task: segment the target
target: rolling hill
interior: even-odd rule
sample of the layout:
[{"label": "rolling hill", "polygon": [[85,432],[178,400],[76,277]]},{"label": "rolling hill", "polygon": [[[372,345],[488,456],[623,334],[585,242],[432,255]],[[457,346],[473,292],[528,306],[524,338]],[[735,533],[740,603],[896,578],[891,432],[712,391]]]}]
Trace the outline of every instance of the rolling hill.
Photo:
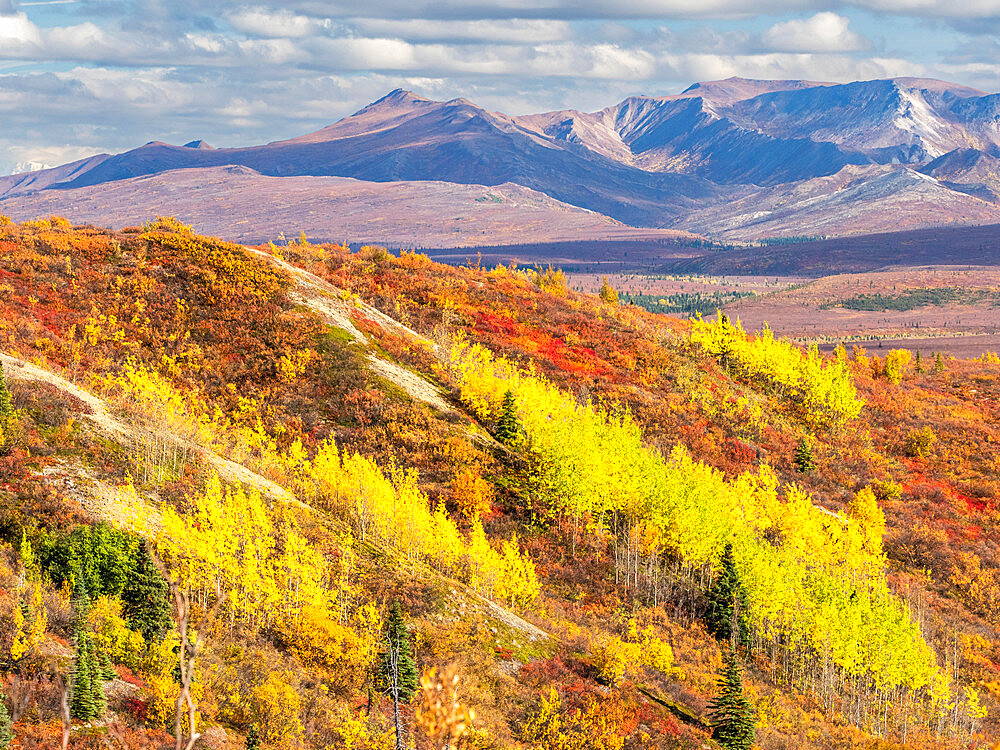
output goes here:
[{"label": "rolling hill", "polygon": [[373,182],[341,177],[268,177],[242,165],[174,170],[65,190],[51,190],[8,198],[1,203],[3,212],[20,221],[40,215],[61,214],[74,221],[112,227],[141,224],[149,216],[166,212],[198,225],[199,230],[247,243],[258,243],[303,233],[315,240],[387,243],[396,248],[467,247],[496,242],[548,242],[602,240],[640,241],[694,238],[690,233],[668,229],[634,228],[600,214],[556,200],[545,194],[510,182],[492,186],[423,181]]}]

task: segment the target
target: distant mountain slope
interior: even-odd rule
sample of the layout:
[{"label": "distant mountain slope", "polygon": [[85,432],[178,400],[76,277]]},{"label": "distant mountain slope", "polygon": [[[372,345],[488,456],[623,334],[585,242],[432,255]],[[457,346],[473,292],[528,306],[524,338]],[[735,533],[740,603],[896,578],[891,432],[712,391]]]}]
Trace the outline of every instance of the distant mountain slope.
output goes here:
[{"label": "distant mountain slope", "polygon": [[689,215],[679,224],[690,231],[728,240],[746,240],[793,236],[840,236],[894,231],[952,224],[983,224],[1000,223],[1000,205],[986,199],[988,191],[984,187],[982,195],[968,194],[923,173],[909,169],[849,166],[833,175],[759,190],[731,203],[709,207]]},{"label": "distant mountain slope", "polygon": [[[799,137],[836,144],[841,147],[868,154],[880,162],[919,163],[956,148],[993,140],[981,115],[993,109],[992,97],[971,89],[920,79],[894,79],[769,93],[736,103],[731,108],[732,118],[746,126],[776,137],[792,138]],[[969,101],[979,104],[970,108]]]},{"label": "distant mountain slope", "polygon": [[[60,203],[39,194],[107,185],[134,178],[184,170],[241,166],[267,177],[347,177],[372,182],[436,182],[489,186],[515,184],[637,227],[698,228],[738,237],[874,231],[892,227],[996,221],[997,189],[990,160],[1000,154],[1000,96],[929,79],[902,78],[841,84],[804,81],[758,81],[736,78],[695,84],[674,97],[634,96],[596,113],[565,110],[517,117],[491,111],[462,98],[439,103],[399,89],[336,123],[297,138],[244,148],[214,148],[197,139],[181,147],[155,141],[119,155],[102,155],[52,169],[0,179],[0,198],[22,197],[24,210]],[[781,219],[761,226],[759,213],[778,211]],[[170,212],[176,201],[159,191],[163,212]],[[983,154],[977,166],[967,163],[972,151]]]},{"label": "distant mountain slope", "polygon": [[632,228],[603,215],[560,202],[540,192],[509,183],[491,187],[440,182],[367,182],[342,177],[269,177],[239,166],[179,170],[120,180],[104,184],[0,198],[0,212],[20,221],[40,215],[59,214],[75,222],[118,228],[145,223],[153,215],[169,213],[205,232],[248,244],[275,240],[281,234],[296,238],[303,232],[312,239],[386,243],[396,247],[457,247],[516,242],[695,238],[682,231]]},{"label": "distant mountain slope", "polygon": [[0,177],[0,197],[29,194],[59,184],[69,182],[97,166],[111,156],[107,154],[100,154],[53,168],[9,175]]},{"label": "distant mountain slope", "polygon": [[[511,118],[487,111],[461,99],[443,103],[431,102],[399,90],[334,125],[304,137],[250,148],[206,150],[154,142],[108,158],[45,187],[79,188],[178,169],[241,165],[268,176],[342,176],[370,181],[431,180],[491,186],[511,182],[543,192],[557,199],[599,212],[628,223],[643,226],[663,226],[700,202],[713,201],[730,192],[706,181],[682,174],[649,172],[589,152],[583,156],[517,125]],[[27,192],[16,186],[7,191],[8,195]]]}]

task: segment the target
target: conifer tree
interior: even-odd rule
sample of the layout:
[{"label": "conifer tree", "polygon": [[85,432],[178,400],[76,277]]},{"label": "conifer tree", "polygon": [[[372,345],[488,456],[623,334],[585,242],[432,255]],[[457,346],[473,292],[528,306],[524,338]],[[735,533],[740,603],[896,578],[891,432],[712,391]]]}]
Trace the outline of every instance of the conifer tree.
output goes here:
[{"label": "conifer tree", "polygon": [[83,630],[76,636],[77,656],[72,675],[72,688],[71,713],[76,718],[87,721],[98,717],[98,707],[94,683],[94,670],[91,660],[92,654],[90,634]]},{"label": "conifer tree", "polygon": [[74,590],[72,600],[72,605],[73,611],[70,624],[71,634],[75,637],[87,630],[87,622],[90,609],[90,599],[82,576],[77,576],[74,586]]},{"label": "conifer tree", "polygon": [[6,421],[14,412],[11,395],[7,385],[2,366],[0,366],[0,421]]},{"label": "conifer tree", "polygon": [[935,359],[935,373],[942,373],[945,369],[942,357],[939,351]]},{"label": "conifer tree", "polygon": [[113,664],[106,650],[102,649],[97,652],[98,656],[99,670],[100,676],[102,681],[107,681],[115,679],[118,675],[114,669]]},{"label": "conifer tree", "polygon": [[922,361],[922,356],[920,350],[916,351],[915,364],[915,368],[917,372],[923,374],[925,371]]},{"label": "conifer tree", "polygon": [[798,442],[794,455],[794,462],[797,469],[800,473],[808,473],[812,471],[816,468],[811,441],[807,438],[803,438]]},{"label": "conifer tree", "polygon": [[95,718],[103,718],[107,711],[107,701],[104,693],[103,682],[105,681],[103,677],[101,663],[96,647],[88,632],[89,650],[90,648],[89,661],[91,672],[92,700],[94,706],[95,714]]},{"label": "conifer tree", "polygon": [[76,646],[77,656],[72,675],[72,689],[71,712],[74,717],[87,721],[99,718],[105,714],[107,706],[103,690],[103,676],[100,656],[95,647],[88,626],[88,616],[90,609],[90,600],[81,577],[77,579],[74,590],[71,629]]},{"label": "conifer tree", "polygon": [[418,685],[418,672],[413,656],[409,633],[398,600],[394,600],[391,606],[384,634],[384,643],[385,649],[379,658],[377,668],[377,683],[380,689],[391,697],[393,701],[396,742],[396,750],[402,750],[404,730],[399,709],[400,703],[408,703],[417,691]]},{"label": "conifer tree", "polygon": [[724,653],[724,662],[719,684],[719,694],[710,706],[712,736],[725,750],[751,750],[755,741],[756,711],[743,691],[742,672],[736,652],[727,648]]},{"label": "conifer tree", "polygon": [[509,388],[504,394],[496,429],[496,440],[507,447],[513,446],[519,439],[522,433],[522,428],[517,413],[517,408],[513,392]]},{"label": "conifer tree", "polygon": [[141,633],[148,643],[161,639],[171,625],[171,608],[168,583],[153,562],[145,545],[140,543],[134,554],[133,573],[127,580],[121,594],[124,615],[131,627]]},{"label": "conifer tree", "polygon": [[261,746],[261,742],[256,723],[250,727],[246,737],[246,750],[260,750]]},{"label": "conifer tree", "polygon": [[6,706],[6,697],[0,689],[0,750],[8,747],[14,739],[14,734],[12,728],[12,720]]},{"label": "conifer tree", "polygon": [[705,618],[707,628],[719,641],[728,641],[734,646],[749,647],[751,634],[749,612],[747,604],[747,592],[736,569],[731,543],[726,543],[721,560],[721,567],[718,577],[708,591],[708,609]]}]

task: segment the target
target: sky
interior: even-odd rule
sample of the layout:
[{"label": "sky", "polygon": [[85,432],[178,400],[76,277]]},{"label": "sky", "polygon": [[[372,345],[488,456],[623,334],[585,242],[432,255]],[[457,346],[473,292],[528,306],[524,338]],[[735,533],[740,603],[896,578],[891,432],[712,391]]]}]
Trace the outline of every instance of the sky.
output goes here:
[{"label": "sky", "polygon": [[399,86],[442,101],[460,96],[511,115],[565,108],[593,111],[633,94],[677,94],[693,82],[734,76],[846,81],[902,76],[931,76],[994,92],[1000,91],[1000,0],[855,0],[836,3],[807,0],[303,0],[261,4],[206,0],[0,0],[0,175],[28,162],[56,165],[96,153],[122,151],[155,139],[178,144],[202,138],[214,146],[244,146],[297,136],[328,125]]}]

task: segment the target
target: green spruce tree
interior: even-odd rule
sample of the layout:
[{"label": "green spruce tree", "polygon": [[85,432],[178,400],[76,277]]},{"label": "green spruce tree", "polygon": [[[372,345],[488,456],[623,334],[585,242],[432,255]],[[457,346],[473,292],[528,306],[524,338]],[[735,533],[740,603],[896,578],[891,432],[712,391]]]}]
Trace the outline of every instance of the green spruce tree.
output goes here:
[{"label": "green spruce tree", "polygon": [[88,618],[90,610],[90,599],[82,575],[76,577],[72,600],[72,606],[73,610],[70,623],[70,633],[75,637],[88,629]]},{"label": "green spruce tree", "polygon": [[513,392],[509,389],[505,392],[502,402],[496,428],[496,440],[507,447],[513,447],[519,440],[523,431],[519,420],[515,398]]},{"label": "green spruce tree", "polygon": [[246,737],[246,750],[260,750],[261,746],[261,742],[256,723],[250,727]]},{"label": "green spruce tree", "polygon": [[12,728],[12,720],[10,715],[6,706],[6,695],[0,690],[0,750],[8,747],[12,742],[14,738],[14,734]]},{"label": "green spruce tree", "polygon": [[12,403],[12,398],[8,387],[6,381],[2,366],[0,366],[0,420],[10,417],[14,414],[14,409]]},{"label": "green spruce tree", "polygon": [[382,692],[390,696],[393,701],[396,750],[404,750],[404,729],[400,712],[400,703],[407,703],[412,699],[418,688],[418,674],[413,655],[409,632],[398,601],[394,600],[391,606],[383,637],[384,650],[379,657],[377,667],[377,685]]},{"label": "green spruce tree", "polygon": [[98,703],[95,690],[94,679],[94,669],[91,659],[92,655],[91,640],[88,632],[82,631],[76,637],[77,656],[72,675],[72,684],[71,713],[74,717],[84,721],[89,721],[98,717]]},{"label": "green spruce tree", "polygon": [[724,662],[719,684],[719,694],[710,706],[710,713],[712,728],[712,736],[725,750],[751,750],[755,741],[756,710],[744,693],[742,682],[742,670],[735,650],[727,648],[724,653]]},{"label": "green spruce tree", "polygon": [[74,717],[85,721],[89,721],[103,717],[107,709],[106,699],[103,690],[103,678],[101,658],[94,644],[89,628],[88,617],[90,609],[90,600],[81,576],[76,581],[73,598],[73,614],[71,622],[71,630],[76,647],[77,656],[72,675],[72,685],[71,712]]},{"label": "green spruce tree", "polygon": [[145,543],[140,543],[134,552],[133,571],[126,581],[121,594],[124,615],[133,629],[141,633],[148,643],[160,640],[169,628],[171,623],[171,608],[169,594],[169,585],[153,562]]},{"label": "green spruce tree", "polygon": [[97,652],[98,655],[99,669],[101,680],[106,682],[117,678],[118,675],[114,668],[112,661],[106,650],[100,648]]},{"label": "green spruce tree", "polygon": [[922,360],[922,356],[920,350],[916,351],[915,364],[915,368],[916,372],[923,374],[925,371]]},{"label": "green spruce tree", "polygon": [[812,446],[812,441],[808,438],[803,438],[798,443],[794,453],[794,462],[797,470],[801,473],[811,473],[816,467]]},{"label": "green spruce tree", "polygon": [[945,369],[943,359],[939,351],[935,358],[935,373],[943,373]]},{"label": "green spruce tree", "polygon": [[746,590],[736,569],[731,542],[727,543],[722,554],[719,575],[707,592],[708,608],[705,617],[706,627],[718,640],[749,648],[751,641],[751,628]]},{"label": "green spruce tree", "polygon": [[107,702],[103,687],[104,680],[101,659],[98,650],[88,632],[89,647],[90,651],[89,658],[89,664],[91,672],[92,699],[95,712],[95,718],[100,719],[104,717],[107,711]]}]

